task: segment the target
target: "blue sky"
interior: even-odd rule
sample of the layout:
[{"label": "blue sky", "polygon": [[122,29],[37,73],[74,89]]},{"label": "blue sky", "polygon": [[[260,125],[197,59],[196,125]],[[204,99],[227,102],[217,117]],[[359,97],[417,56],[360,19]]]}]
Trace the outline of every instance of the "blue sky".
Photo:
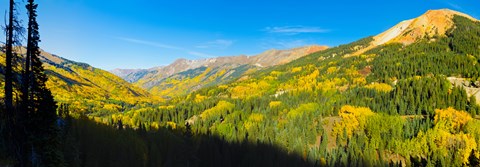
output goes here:
[{"label": "blue sky", "polygon": [[[476,18],[480,16],[480,0],[409,0],[393,1],[377,0],[373,1],[345,0],[326,1],[316,0],[181,0],[38,0],[39,5],[38,14],[42,42],[40,46],[47,51],[75,61],[85,62],[99,68],[110,70],[116,68],[148,68],[171,63],[178,58],[199,59],[220,56],[245,55],[254,55],[269,49],[284,49],[313,44],[335,46],[348,43],[364,37],[377,34],[403,20],[414,18],[431,9],[448,8],[466,13]],[[0,11],[5,14],[8,5],[6,0],[1,0]],[[3,42],[5,38],[2,33],[0,38]]]}]

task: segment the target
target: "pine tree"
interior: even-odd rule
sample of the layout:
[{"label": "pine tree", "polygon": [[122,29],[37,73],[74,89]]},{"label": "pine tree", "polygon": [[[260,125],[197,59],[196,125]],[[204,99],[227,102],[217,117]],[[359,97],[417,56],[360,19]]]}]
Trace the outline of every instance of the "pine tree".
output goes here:
[{"label": "pine tree", "polygon": [[21,125],[18,121],[18,113],[17,113],[13,103],[14,82],[16,79],[14,76],[14,67],[16,67],[16,57],[12,47],[16,46],[21,44],[20,36],[22,35],[23,29],[20,25],[20,22],[17,18],[16,4],[14,0],[10,0],[9,3],[8,19],[8,23],[4,29],[6,33],[6,40],[5,49],[6,55],[5,60],[6,64],[5,73],[5,111],[1,112],[1,123],[3,124],[1,129],[2,137],[4,137],[8,153],[11,157],[14,160],[21,163],[22,152],[21,143],[22,143],[21,139],[24,131]]},{"label": "pine tree", "polygon": [[27,57],[30,58],[31,66],[26,68],[31,68],[31,74],[25,77],[29,77],[27,85],[27,95],[23,95],[29,99],[26,99],[28,106],[32,108],[27,113],[26,124],[29,140],[32,146],[30,152],[31,161],[32,165],[46,165],[59,166],[63,165],[63,158],[60,148],[59,129],[56,123],[58,117],[56,111],[57,106],[50,91],[46,86],[45,83],[47,79],[42,63],[39,58],[40,52],[38,45],[40,41],[38,29],[38,24],[36,20],[37,15],[36,10],[38,5],[34,3],[34,0],[28,0],[28,4],[26,6],[29,16],[28,31],[28,38]]},{"label": "pine tree", "polygon": [[12,68],[13,50],[13,43],[14,37],[13,39],[14,31],[13,33],[14,27],[14,8],[15,4],[14,0],[10,0],[9,9],[9,15],[8,20],[9,18],[8,24],[5,29],[6,31],[6,59],[5,80],[5,98],[6,116],[7,118],[13,116],[13,82],[12,84],[13,76]]}]

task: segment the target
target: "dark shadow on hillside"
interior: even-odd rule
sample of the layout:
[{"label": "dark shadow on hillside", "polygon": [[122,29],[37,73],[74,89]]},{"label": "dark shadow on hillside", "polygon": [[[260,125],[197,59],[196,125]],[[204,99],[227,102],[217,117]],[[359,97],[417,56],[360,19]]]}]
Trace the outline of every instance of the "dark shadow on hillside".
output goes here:
[{"label": "dark shadow on hillside", "polygon": [[232,143],[224,140],[216,136],[207,135],[193,136],[188,133],[180,132],[175,132],[169,129],[161,129],[153,131],[135,130],[128,128],[120,129],[105,125],[96,123],[90,120],[84,118],[82,119],[72,120],[65,137],[64,152],[69,166],[182,166],[196,166],[223,167],[246,166],[273,166],[277,167],[288,166],[319,166],[319,164],[314,164],[303,159],[300,155],[288,153],[282,149],[273,145],[256,142],[248,142]]}]

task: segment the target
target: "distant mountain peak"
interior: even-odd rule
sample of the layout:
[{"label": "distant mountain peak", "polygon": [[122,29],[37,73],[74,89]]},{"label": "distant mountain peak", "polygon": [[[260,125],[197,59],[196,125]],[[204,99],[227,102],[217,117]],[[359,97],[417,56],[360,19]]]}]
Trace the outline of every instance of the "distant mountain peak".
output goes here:
[{"label": "distant mountain peak", "polygon": [[121,77],[125,80],[136,85],[144,88],[156,95],[169,98],[172,94],[177,96],[207,86],[228,82],[242,75],[262,68],[266,68],[287,63],[310,54],[316,52],[328,49],[329,46],[311,45],[284,50],[271,49],[259,54],[250,56],[242,55],[210,58],[194,60],[190,60],[181,58],[176,60],[171,64],[161,67],[156,67],[139,71],[127,70],[115,70],[111,72]]},{"label": "distant mountain peak", "polygon": [[111,72],[113,74],[114,74],[122,78],[124,78],[128,76],[129,74],[134,73],[140,72],[143,71],[147,71],[143,69],[123,69],[117,68],[113,70],[108,71]]},{"label": "distant mountain peak", "polygon": [[369,46],[357,51],[357,52],[352,55],[359,55],[377,46],[385,44],[394,43],[401,43],[405,45],[408,45],[415,42],[419,39],[423,39],[427,37],[441,36],[445,36],[448,30],[452,28],[454,25],[453,19],[455,15],[462,16],[474,21],[478,21],[478,20],[464,13],[463,13],[449,9],[439,9],[437,10],[429,10],[423,14],[416,18],[411,19],[403,21],[394,26],[378,35],[373,37],[373,41],[371,42]]},{"label": "distant mountain peak", "polygon": [[472,17],[466,14],[456,11],[448,9],[441,9],[437,10],[429,10],[422,15],[416,18],[408,20],[403,21],[386,31],[374,37],[373,45],[380,45],[388,43],[402,43],[407,45],[412,43],[419,39],[426,37],[432,37],[436,35],[443,36],[454,25],[453,18],[456,15],[462,16],[468,18],[472,20],[477,20]]},{"label": "distant mountain peak", "polygon": [[[134,83],[143,78],[147,82],[158,82],[158,81],[178,73],[202,67],[206,67],[215,68],[219,67],[224,68],[228,67],[233,68],[243,65],[250,65],[258,67],[267,67],[284,64],[312,53],[324,50],[329,48],[328,46],[314,45],[300,47],[284,50],[271,49],[257,55],[247,56],[246,55],[230,56],[191,60],[183,58],[179,58],[169,65],[142,70],[124,69],[117,69],[110,71],[120,77],[121,77],[129,82]],[[156,84],[146,84],[147,86],[140,85],[140,86],[149,88],[151,86]]]}]

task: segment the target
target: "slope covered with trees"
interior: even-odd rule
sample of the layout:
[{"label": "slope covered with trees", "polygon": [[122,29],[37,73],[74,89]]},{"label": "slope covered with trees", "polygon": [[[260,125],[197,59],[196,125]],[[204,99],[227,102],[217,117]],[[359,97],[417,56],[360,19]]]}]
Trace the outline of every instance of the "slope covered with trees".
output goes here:
[{"label": "slope covered with trees", "polygon": [[[376,46],[376,37],[368,37],[349,44],[339,46],[311,54],[283,65],[266,68],[240,76],[232,82],[213,84],[182,96],[158,103],[146,100],[130,105],[121,105],[125,110],[107,110],[95,106],[105,106],[111,102],[104,97],[116,97],[109,94],[85,95],[59,106],[63,138],[62,145],[65,162],[70,166],[104,166],[108,165],[129,166],[133,165],[144,166],[384,166],[388,165],[399,166],[480,166],[480,121],[478,117],[480,107],[476,102],[475,96],[469,96],[464,88],[449,81],[448,77],[462,78],[473,85],[480,80],[480,22],[455,13],[445,15],[452,26],[442,34],[431,32],[407,43],[386,42]],[[207,76],[210,69],[187,71],[184,75]],[[80,75],[92,70],[87,67],[79,69],[78,64],[66,65]],[[91,101],[94,105],[84,108],[91,103],[79,104],[74,102]],[[192,83],[204,81],[192,76]],[[186,84],[179,82],[171,82],[172,86]],[[62,78],[54,75],[51,83]],[[56,98],[59,102],[63,97],[58,94]],[[78,90],[89,90],[80,86]],[[130,104],[120,100],[119,104]],[[121,91],[118,95],[129,94]],[[104,88],[108,92],[116,91]],[[50,87],[55,94],[55,87]]]},{"label": "slope covered with trees", "polygon": [[[85,63],[74,62],[43,51],[39,52],[39,59],[42,63],[45,69],[45,73],[48,77],[46,85],[52,92],[57,102],[67,104],[74,110],[80,112],[85,112],[85,114],[97,114],[115,112],[122,112],[136,105],[149,104],[163,101],[162,99],[152,96],[144,90],[134,86],[118,77],[108,72],[91,66]],[[17,60],[24,61],[26,49],[17,47],[18,52]],[[5,54],[0,51],[0,66],[5,68]],[[23,68],[19,66],[15,73],[19,76]],[[4,83],[3,77],[1,77],[2,83]]]},{"label": "slope covered with trees", "polygon": [[369,47],[374,38],[369,37],[353,43],[318,52],[284,65],[266,69],[244,76],[238,81],[202,89],[183,97],[173,99],[158,107],[144,108],[119,115],[113,115],[109,118],[114,122],[120,121],[138,129],[142,125],[149,127],[168,127],[174,129],[185,129],[190,128],[193,135],[212,134],[231,142],[244,142],[271,143],[301,156],[303,160],[317,165],[348,166],[361,166],[394,164],[419,165],[423,166],[436,165],[478,165],[479,153],[479,142],[480,135],[477,131],[479,121],[474,119],[479,111],[479,107],[474,96],[469,97],[463,88],[448,82],[447,77],[467,78],[471,82],[478,81],[479,61],[480,22],[460,16],[455,16],[451,18],[455,26],[444,34],[417,40],[413,43],[406,45],[390,43],[376,47],[361,54],[355,55],[358,51]]},{"label": "slope covered with trees", "polygon": [[202,88],[231,82],[243,75],[252,73],[258,70],[287,63],[299,58],[315,52],[327,49],[329,47],[323,46],[314,45],[284,50],[269,50],[257,55],[251,56],[232,56],[193,60],[180,59],[169,65],[160,67],[156,67],[148,69],[134,70],[128,70],[117,69],[111,72],[121,77],[137,86],[145,89],[154,95],[169,99],[185,95]]}]

